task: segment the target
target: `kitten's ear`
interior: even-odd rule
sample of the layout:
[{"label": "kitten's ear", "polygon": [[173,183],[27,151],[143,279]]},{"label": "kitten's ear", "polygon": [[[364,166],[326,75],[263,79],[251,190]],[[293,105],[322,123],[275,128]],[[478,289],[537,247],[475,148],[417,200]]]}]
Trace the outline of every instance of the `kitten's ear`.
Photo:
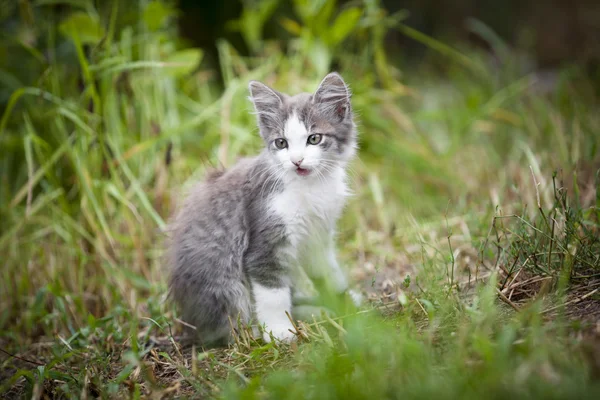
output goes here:
[{"label": "kitten's ear", "polygon": [[274,108],[278,108],[282,103],[282,95],[273,89],[262,83],[257,81],[250,81],[249,86],[250,98],[254,104],[256,109],[260,112],[260,109],[268,107],[270,109]]},{"label": "kitten's ear", "polygon": [[275,128],[279,122],[279,111],[283,103],[283,96],[278,92],[274,90],[262,83],[257,81],[250,81],[249,86],[250,97],[249,98],[253,103],[256,112],[261,133],[266,133],[262,131]]},{"label": "kitten's ear", "polygon": [[313,97],[314,102],[324,114],[340,121],[344,119],[349,115],[351,110],[350,99],[351,94],[347,86],[341,76],[338,73],[334,72],[329,74],[323,79]]}]

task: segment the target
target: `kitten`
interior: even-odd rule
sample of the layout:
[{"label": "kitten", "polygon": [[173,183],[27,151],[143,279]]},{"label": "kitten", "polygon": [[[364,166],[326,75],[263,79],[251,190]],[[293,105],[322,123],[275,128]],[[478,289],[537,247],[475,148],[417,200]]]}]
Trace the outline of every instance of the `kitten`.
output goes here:
[{"label": "kitten", "polygon": [[257,81],[250,82],[249,88],[265,148],[258,156],[241,160],[226,172],[213,174],[193,189],[172,223],[172,237],[169,254],[171,267],[170,294],[181,308],[183,320],[195,327],[199,340],[205,344],[230,339],[230,320],[248,323],[254,318],[264,327],[263,338],[268,342],[271,336],[286,342],[295,338],[286,311],[291,313],[292,297],[300,299],[304,296],[295,278],[301,267],[310,278],[326,280],[337,293],[344,293],[348,287],[346,278],[337,262],[334,247],[334,230],[348,193],[345,168],[356,152],[357,137],[348,88],[340,75],[331,72],[323,80],[314,94],[304,93],[293,96],[280,93]]}]

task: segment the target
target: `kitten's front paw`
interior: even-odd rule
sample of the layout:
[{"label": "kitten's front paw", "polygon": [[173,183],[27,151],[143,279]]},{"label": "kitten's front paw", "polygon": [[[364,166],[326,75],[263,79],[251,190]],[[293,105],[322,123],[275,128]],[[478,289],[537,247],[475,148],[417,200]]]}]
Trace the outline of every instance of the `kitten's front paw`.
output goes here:
[{"label": "kitten's front paw", "polygon": [[364,298],[363,294],[359,291],[352,289],[351,289],[347,291],[347,292],[351,299],[353,303],[356,307],[360,307],[362,304],[364,300]]},{"label": "kitten's front paw", "polygon": [[267,326],[263,333],[263,337],[264,341],[268,343],[271,342],[271,335],[277,340],[287,343],[294,341],[296,339],[296,335],[293,333],[294,329],[290,323],[284,324],[282,324]]}]

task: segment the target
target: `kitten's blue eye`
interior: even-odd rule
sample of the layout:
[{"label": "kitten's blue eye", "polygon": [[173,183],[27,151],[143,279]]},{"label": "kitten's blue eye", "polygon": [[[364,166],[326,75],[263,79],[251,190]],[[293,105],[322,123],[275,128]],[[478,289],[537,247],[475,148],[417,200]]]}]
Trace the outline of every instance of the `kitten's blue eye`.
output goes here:
[{"label": "kitten's blue eye", "polygon": [[287,147],[288,145],[286,140],[282,138],[278,138],[274,140],[274,144],[277,149],[283,149]]},{"label": "kitten's blue eye", "polygon": [[322,140],[322,135],[320,134],[313,134],[308,137],[307,143],[313,145],[318,145]]}]

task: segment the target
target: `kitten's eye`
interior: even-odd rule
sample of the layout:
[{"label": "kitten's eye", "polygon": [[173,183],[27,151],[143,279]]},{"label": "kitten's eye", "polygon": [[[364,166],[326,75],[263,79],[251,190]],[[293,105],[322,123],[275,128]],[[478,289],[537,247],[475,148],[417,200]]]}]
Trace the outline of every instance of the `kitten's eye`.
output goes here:
[{"label": "kitten's eye", "polygon": [[274,140],[275,147],[278,149],[283,149],[287,147],[288,145],[286,140],[282,138],[279,138]]},{"label": "kitten's eye", "polygon": [[313,145],[318,145],[322,140],[322,135],[320,134],[313,134],[308,137],[307,143]]}]

